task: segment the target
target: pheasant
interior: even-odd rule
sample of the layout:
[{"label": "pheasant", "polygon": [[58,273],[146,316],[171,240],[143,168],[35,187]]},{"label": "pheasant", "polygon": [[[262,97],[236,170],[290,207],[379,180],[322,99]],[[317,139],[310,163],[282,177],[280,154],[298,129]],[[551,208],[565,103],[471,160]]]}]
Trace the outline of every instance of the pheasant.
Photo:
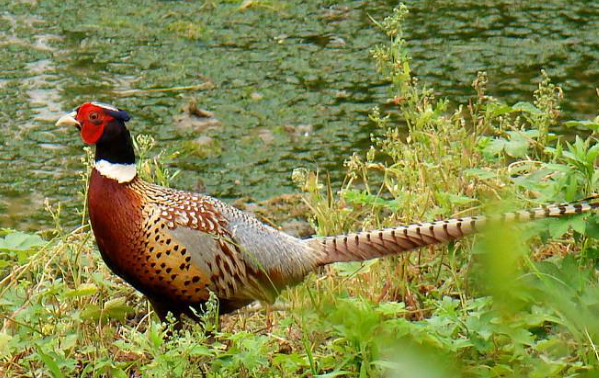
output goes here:
[{"label": "pheasant", "polygon": [[[396,254],[429,245],[452,241],[471,234],[491,220],[483,216],[444,220],[330,237],[317,237],[301,240],[261,223],[253,217],[227,204],[209,196],[159,186],[145,181],[137,176],[132,138],[125,124],[130,118],[127,112],[110,105],[94,102],[87,102],[58,120],[57,126],[69,125],[78,127],[83,142],[95,145],[95,162],[89,182],[88,198],[89,218],[101,256],[111,270],[147,297],[160,319],[164,320],[169,311],[178,319],[184,314],[195,320],[212,291],[218,297],[220,313],[231,312],[257,300],[273,302],[282,289],[300,283],[308,273],[319,267],[336,262],[361,261]],[[524,221],[586,212],[599,207],[599,203],[582,201],[576,203],[551,206],[503,214],[497,221]]]}]

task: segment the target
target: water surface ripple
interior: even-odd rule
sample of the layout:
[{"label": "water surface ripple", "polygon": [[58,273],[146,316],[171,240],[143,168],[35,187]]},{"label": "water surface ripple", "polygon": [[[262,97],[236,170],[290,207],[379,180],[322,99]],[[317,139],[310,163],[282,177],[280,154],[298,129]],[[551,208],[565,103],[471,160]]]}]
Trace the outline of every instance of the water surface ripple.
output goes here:
[{"label": "water surface ripple", "polygon": [[[331,171],[335,182],[342,180],[343,160],[353,152],[365,150],[373,129],[367,114],[372,107],[385,101],[387,90],[374,71],[368,50],[384,40],[369,19],[387,16],[396,2],[376,1],[332,1],[314,2],[290,1],[271,7],[240,9],[239,3],[223,2],[118,0],[102,3],[52,0],[42,1],[0,1],[0,227],[35,228],[52,222],[43,205],[61,203],[65,221],[74,223],[77,205],[81,202],[82,144],[74,130],[56,130],[54,119],[85,100],[96,99],[130,110],[132,132],[152,134],[166,150],[182,152],[171,168],[183,170],[174,185],[188,189],[201,189],[221,198],[230,199],[247,196],[258,200],[294,190],[290,176],[296,166]],[[472,96],[470,85],[478,70],[488,71],[491,93],[509,103],[531,99],[543,67],[565,90],[564,116],[584,119],[596,116],[599,45],[599,4],[585,1],[569,2],[550,0],[535,4],[519,1],[406,1],[411,11],[406,28],[413,57],[412,66],[422,81],[455,104]],[[200,133],[177,125],[186,104],[192,100],[215,114],[221,125]],[[207,81],[214,84],[210,90],[134,92],[140,90],[194,86]]]}]

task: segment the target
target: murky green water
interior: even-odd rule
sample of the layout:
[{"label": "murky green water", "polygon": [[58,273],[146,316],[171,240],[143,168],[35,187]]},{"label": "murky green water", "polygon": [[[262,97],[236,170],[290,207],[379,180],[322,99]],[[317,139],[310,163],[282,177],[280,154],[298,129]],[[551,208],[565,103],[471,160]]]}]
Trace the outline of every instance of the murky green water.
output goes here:
[{"label": "murky green water", "polygon": [[[42,204],[62,202],[67,219],[74,218],[74,207],[81,197],[82,143],[74,131],[56,129],[52,124],[60,114],[89,99],[101,100],[129,110],[133,117],[130,126],[134,132],[152,134],[167,150],[183,150],[175,166],[183,170],[175,185],[187,189],[203,188],[222,199],[248,196],[259,199],[294,190],[290,171],[299,166],[333,171],[335,179],[340,179],[343,159],[369,143],[368,110],[385,99],[385,87],[376,76],[367,52],[382,39],[368,17],[383,18],[396,3],[382,1],[308,2],[252,2],[268,6],[239,10],[240,2],[160,1],[120,0],[102,3],[58,0],[30,1],[0,1],[0,227],[33,228],[50,222]],[[529,99],[543,67],[566,91],[565,113],[578,118],[594,116],[597,108],[595,89],[599,76],[599,4],[548,0],[536,6],[520,1],[413,1],[407,1],[412,13],[408,24],[414,69],[423,80],[456,103],[470,96],[470,83],[479,69],[489,72],[491,93],[509,102]],[[176,126],[184,105],[194,98],[201,108],[214,112],[221,125],[202,134]],[[210,90],[137,92],[131,90],[195,86],[207,80],[215,84]],[[200,135],[212,137],[210,147],[190,148]]]}]

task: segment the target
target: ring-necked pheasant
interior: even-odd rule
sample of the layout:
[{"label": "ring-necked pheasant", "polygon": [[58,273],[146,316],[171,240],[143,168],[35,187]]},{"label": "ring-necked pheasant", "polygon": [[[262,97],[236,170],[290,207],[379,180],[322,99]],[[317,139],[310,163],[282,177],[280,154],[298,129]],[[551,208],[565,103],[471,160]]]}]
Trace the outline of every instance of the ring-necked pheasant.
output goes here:
[{"label": "ring-necked pheasant", "polygon": [[[310,272],[320,266],[341,261],[361,261],[398,253],[428,245],[455,240],[473,233],[487,222],[486,217],[468,217],[330,237],[322,237],[300,240],[261,223],[251,216],[209,196],[162,187],[144,181],[137,176],[133,144],[125,124],[130,118],[127,112],[106,104],[88,102],[58,120],[57,125],[72,125],[79,129],[84,143],[96,145],[95,164],[89,183],[88,202],[90,220],[101,255],[110,269],[148,297],[159,317],[163,320],[169,310],[177,319],[183,314],[195,318],[190,306],[200,311],[212,290],[220,300],[220,312],[230,312],[258,299],[272,303],[282,289],[298,283]],[[599,203],[578,202],[504,214],[499,220],[528,220],[579,213],[599,207]]]}]

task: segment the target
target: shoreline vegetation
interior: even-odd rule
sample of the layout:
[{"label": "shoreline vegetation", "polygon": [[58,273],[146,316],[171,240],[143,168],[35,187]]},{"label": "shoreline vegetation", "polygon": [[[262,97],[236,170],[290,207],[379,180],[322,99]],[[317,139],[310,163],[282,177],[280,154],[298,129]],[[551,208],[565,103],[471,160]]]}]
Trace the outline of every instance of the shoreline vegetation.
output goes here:
[{"label": "shoreline vegetation", "polygon": [[[82,204],[80,226],[70,231],[61,226],[60,207],[48,209],[56,226],[33,235],[6,229],[0,231],[0,372],[6,377],[232,377],[286,377],[309,376],[334,377],[590,377],[599,375],[599,283],[596,265],[599,257],[599,216],[595,214],[545,220],[525,225],[497,227],[475,238],[364,263],[336,264],[308,277],[304,283],[283,293],[280,304],[253,307],[219,318],[215,301],[210,302],[200,324],[189,324],[170,339],[164,335],[173,330],[158,323],[145,299],[109,271],[98,254]],[[594,165],[599,152],[596,136],[599,120],[564,120],[560,118],[561,89],[542,71],[533,102],[507,104],[486,94],[487,76],[481,72],[474,80],[471,100],[453,109],[411,73],[409,49],[402,30],[408,9],[400,5],[388,19],[373,22],[389,40],[371,51],[376,68],[389,87],[388,103],[372,110],[371,119],[377,126],[370,149],[345,158],[347,176],[342,188],[333,188],[325,173],[298,168],[292,173],[317,234],[326,235],[464,215],[496,212],[580,199],[597,191],[599,174]],[[136,137],[142,174],[148,179],[165,185],[175,176],[161,162],[174,157],[155,152],[155,144],[150,137]],[[577,135],[569,141],[551,131],[557,124],[573,128]],[[80,187],[84,188],[88,172],[82,175]],[[292,210],[297,202],[285,204]]]}]

